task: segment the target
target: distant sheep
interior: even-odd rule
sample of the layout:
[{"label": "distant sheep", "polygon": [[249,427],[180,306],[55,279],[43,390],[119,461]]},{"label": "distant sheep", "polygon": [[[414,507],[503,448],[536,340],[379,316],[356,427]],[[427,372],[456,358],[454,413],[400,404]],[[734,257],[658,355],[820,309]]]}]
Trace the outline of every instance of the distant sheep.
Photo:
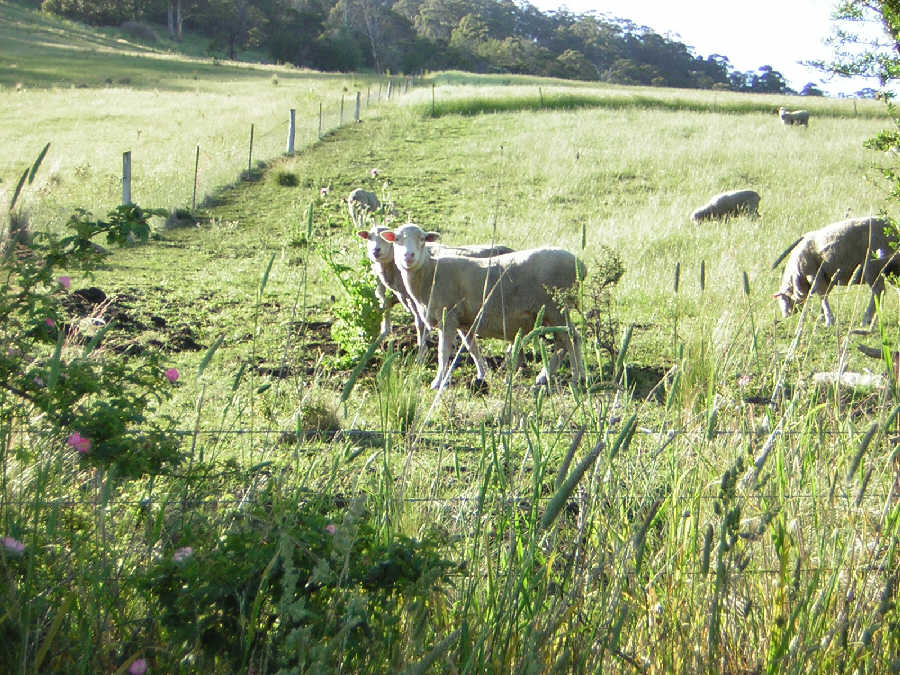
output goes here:
[{"label": "distant sheep", "polygon": [[383,232],[381,237],[394,243],[395,264],[427,327],[439,329],[438,372],[430,386],[435,390],[449,385],[451,348],[454,332],[458,333],[475,361],[478,380],[484,380],[486,365],[477,345],[477,337],[487,337],[513,341],[517,335],[530,332],[543,311],[543,326],[567,326],[567,330],[553,332],[557,348],[547,369],[538,376],[536,384],[543,385],[558,365],[562,348],[568,348],[573,377],[579,385],[584,380],[585,372],[580,350],[580,339],[553,291],[566,291],[586,276],[585,266],[576,256],[560,248],[540,248],[510,253],[486,259],[476,259],[457,256],[436,257],[426,244],[438,241],[439,235],[434,232],[425,232],[416,225],[408,224],[396,229]]},{"label": "distant sheep", "polygon": [[[426,347],[426,329],[416,305],[407,292],[399,271],[394,263],[393,244],[381,237],[381,233],[390,229],[383,226],[376,226],[370,230],[359,230],[357,235],[367,241],[367,255],[372,266],[372,271],[376,278],[376,294],[383,312],[379,340],[383,340],[391,331],[391,323],[390,312],[393,305],[399,302],[404,308],[412,314],[416,331],[419,361],[423,358]],[[490,245],[473,245],[456,247],[433,246],[429,247],[435,256],[456,255],[478,258],[486,258],[511,252],[512,248]]]},{"label": "distant sheep", "polygon": [[717,219],[741,213],[752,215],[758,215],[758,208],[760,197],[756,191],[750,190],[740,190],[718,194],[711,198],[709,202],[692,213],[691,220],[697,222],[707,219]]},{"label": "distant sheep", "polygon": [[808,126],[810,112],[806,110],[787,111],[784,107],[779,107],[779,117],[784,125],[792,125],[797,124],[805,126]]},{"label": "distant sheep", "polygon": [[381,204],[377,196],[373,193],[358,187],[349,193],[347,200],[348,208],[352,223],[357,223],[362,217],[366,213],[372,214],[380,208]]},{"label": "distant sheep", "polygon": [[794,246],[784,270],[780,290],[773,295],[779,302],[782,315],[786,317],[813,292],[820,295],[826,325],[833,325],[834,318],[826,297],[833,285],[868,284],[872,290],[872,296],[863,318],[863,325],[869,326],[874,316],[876,295],[880,296],[884,291],[884,275],[900,274],[900,260],[891,242],[893,234],[887,221],[872,217],[845,220],[805,234]]}]

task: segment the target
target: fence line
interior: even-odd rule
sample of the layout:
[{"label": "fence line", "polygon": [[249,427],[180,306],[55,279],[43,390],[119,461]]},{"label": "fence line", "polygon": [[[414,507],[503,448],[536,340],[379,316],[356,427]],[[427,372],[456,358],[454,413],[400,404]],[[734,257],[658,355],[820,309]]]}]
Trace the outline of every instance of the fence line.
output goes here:
[{"label": "fence line", "polygon": [[[255,123],[250,124],[249,147],[247,154],[247,175],[251,176],[253,169],[254,139],[258,143],[261,139],[269,137],[276,133],[281,134],[285,132],[285,122],[278,122],[267,130],[261,131],[255,128]],[[323,103],[319,103],[318,124],[315,138],[321,140],[325,134],[335,129],[345,126],[344,114],[345,96],[341,94],[335,123],[330,125],[326,120]],[[285,150],[270,157],[265,154],[263,161],[295,153],[296,127],[296,109],[290,108],[288,112],[287,127],[287,138]],[[122,183],[122,204],[130,204],[132,200],[132,182],[131,151],[123,152]],[[200,160],[201,152],[199,143],[196,148],[192,196],[190,200],[192,210],[196,208],[199,176],[201,172]],[[388,78],[387,96],[382,99],[382,84],[380,81],[375,103],[390,100],[393,94],[393,78]],[[352,122],[361,121],[362,94],[358,90],[355,94],[355,105]],[[365,104],[367,109],[372,105],[371,85],[368,85]],[[414,86],[414,78],[406,77],[404,93],[408,93],[411,86]],[[211,159],[215,156],[204,150],[203,156]],[[217,186],[211,186],[209,190],[215,190]],[[237,149],[241,143],[232,147]]]}]

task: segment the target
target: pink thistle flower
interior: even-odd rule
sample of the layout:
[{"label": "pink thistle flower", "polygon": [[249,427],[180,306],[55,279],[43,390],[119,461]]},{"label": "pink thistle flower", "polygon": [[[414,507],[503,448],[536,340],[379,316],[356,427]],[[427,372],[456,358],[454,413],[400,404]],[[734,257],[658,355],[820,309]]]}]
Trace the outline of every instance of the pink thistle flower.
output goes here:
[{"label": "pink thistle flower", "polygon": [[179,371],[175,368],[169,368],[165,370],[165,376],[170,382],[174,384],[178,380],[179,376]]},{"label": "pink thistle flower", "polygon": [[328,194],[329,190],[329,188],[327,187],[322,187],[320,190],[320,194],[323,198],[324,197]]},{"label": "pink thistle flower", "polygon": [[172,557],[173,561],[177,563],[183,562],[193,556],[193,547],[187,546],[175,550]]},{"label": "pink thistle flower", "polygon": [[127,672],[131,675],[144,675],[147,670],[147,662],[145,658],[140,658],[132,662],[128,668]]},{"label": "pink thistle flower", "polygon": [[47,326],[52,328],[56,327],[56,323],[55,323],[54,319],[47,317],[44,322]]},{"label": "pink thistle flower", "polygon": [[336,528],[335,524],[329,524],[324,527],[325,531],[332,535],[334,535],[336,531]]},{"label": "pink thistle flower", "polygon": [[67,442],[71,447],[83,455],[89,453],[91,446],[91,442],[88,438],[81,436],[79,432],[75,432],[68,437]]},{"label": "pink thistle flower", "polygon": [[18,556],[23,554],[25,549],[25,544],[10,536],[5,536],[0,539],[0,544],[7,554]]},{"label": "pink thistle flower", "polygon": [[67,290],[70,288],[71,282],[70,277],[66,276],[61,276],[57,278],[57,282]]},{"label": "pink thistle flower", "polygon": [[379,170],[376,168],[372,168],[370,172],[371,177],[374,178],[378,176]]}]

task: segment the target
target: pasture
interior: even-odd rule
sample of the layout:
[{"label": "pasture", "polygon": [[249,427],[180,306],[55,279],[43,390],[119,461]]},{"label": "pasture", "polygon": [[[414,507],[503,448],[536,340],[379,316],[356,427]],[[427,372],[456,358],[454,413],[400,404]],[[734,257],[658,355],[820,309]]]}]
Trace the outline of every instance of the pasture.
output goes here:
[{"label": "pasture", "polygon": [[[898,489],[896,382],[888,376],[885,391],[846,391],[812,386],[813,371],[893,371],[884,361],[862,355],[855,346],[897,348],[897,295],[889,291],[873,334],[853,333],[868,299],[867,288],[837,289],[830,297],[839,323],[826,329],[814,298],[803,313],[778,322],[773,298],[781,273],[770,265],[799,234],[834,221],[887,209],[875,166],[888,160],[861,145],[890,123],[877,102],[802,100],[812,112],[809,129],[784,128],[775,114],[781,99],[708,92],[666,91],[440,73],[410,92],[372,107],[362,120],[307,139],[290,158],[273,147],[254,172],[223,168],[188,227],[155,226],[150,242],[117,249],[91,276],[71,272],[71,295],[90,287],[102,290],[106,302],[69,301],[71,315],[115,318],[97,358],[138,359],[152,352],[181,376],[152,414],[172,420],[185,460],[172,472],[129,480],[88,464],[60,438],[40,434],[40,422],[3,421],[0,532],[26,544],[24,554],[0,553],[3,671],[117,671],[142,658],[154,672],[585,672],[889,672],[897,667]],[[604,316],[613,336],[584,340],[590,388],[569,389],[565,372],[549,389],[531,389],[544,349],[539,339],[525,345],[523,371],[508,372],[501,342],[482,345],[494,367],[485,393],[469,390],[473,367],[463,351],[450,390],[431,391],[435,357],[416,365],[409,316],[394,308],[396,332],[361,370],[341,352],[331,330],[349,297],[334,265],[347,265],[345,280],[371,283],[344,198],[356,186],[374,191],[405,219],[439,232],[447,245],[493,242],[517,248],[553,244],[578,253],[595,273],[607,247],[620,257],[625,273],[603,305],[583,296],[581,328]],[[274,86],[268,68],[241,79],[199,67],[190,86],[2,89],[2,147],[16,152],[2,168],[3,187],[11,184],[48,140],[52,145],[33,185],[22,193],[34,228],[60,229],[75,205],[101,214],[116,204],[115,163],[124,143],[97,142],[115,135],[163,158],[186,147],[188,170],[159,162],[150,188],[133,196],[142,207],[183,207],[195,141],[245,127],[254,113],[303,97],[312,116],[311,90],[334,99],[365,80],[280,70]],[[760,215],[694,225],[689,214],[716,192],[740,188],[761,193]],[[154,58],[139,67],[164,79]],[[574,106],[552,104],[566,96],[583,98]],[[216,114],[181,114],[211,105]],[[63,353],[81,347],[75,334]]]}]

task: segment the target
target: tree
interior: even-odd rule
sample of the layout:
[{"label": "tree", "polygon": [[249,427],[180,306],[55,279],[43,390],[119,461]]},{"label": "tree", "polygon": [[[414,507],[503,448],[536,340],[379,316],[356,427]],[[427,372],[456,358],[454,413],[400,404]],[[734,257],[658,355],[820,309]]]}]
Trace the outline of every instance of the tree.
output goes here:
[{"label": "tree", "polygon": [[[834,35],[831,40],[836,56],[833,62],[816,64],[827,71],[840,76],[861,76],[877,78],[883,89],[882,94],[895,128],[884,130],[864,143],[866,147],[883,153],[883,157],[892,158],[900,151],[900,111],[892,101],[894,94],[887,89],[887,85],[900,79],[900,0],[844,0],[835,13],[836,23]],[[889,197],[894,200],[900,200],[900,169],[894,166],[881,166],[880,171],[887,182]]]}]

